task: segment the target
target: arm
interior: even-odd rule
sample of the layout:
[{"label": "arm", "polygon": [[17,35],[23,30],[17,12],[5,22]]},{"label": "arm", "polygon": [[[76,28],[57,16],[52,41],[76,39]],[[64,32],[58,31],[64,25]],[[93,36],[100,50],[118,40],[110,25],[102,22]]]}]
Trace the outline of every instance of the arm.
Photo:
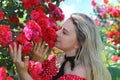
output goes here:
[{"label": "arm", "polygon": [[10,50],[10,55],[13,60],[13,62],[14,62],[18,73],[20,78],[20,80],[34,80],[32,78],[27,71],[28,67],[28,65],[29,57],[26,57],[24,63],[21,59],[21,47],[23,46],[19,45],[18,50],[17,47],[16,43],[14,43],[14,47],[13,48],[10,44],[9,46]]},{"label": "arm", "polygon": [[31,76],[30,76],[28,72],[18,72],[20,79],[21,80],[33,80]]}]

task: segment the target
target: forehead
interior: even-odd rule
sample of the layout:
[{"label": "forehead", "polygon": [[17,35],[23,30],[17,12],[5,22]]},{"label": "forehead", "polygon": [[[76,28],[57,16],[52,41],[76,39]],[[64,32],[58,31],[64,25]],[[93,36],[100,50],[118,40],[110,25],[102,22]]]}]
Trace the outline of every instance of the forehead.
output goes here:
[{"label": "forehead", "polygon": [[63,24],[62,27],[71,32],[72,30],[72,32],[75,31],[75,27],[71,19],[67,19]]}]

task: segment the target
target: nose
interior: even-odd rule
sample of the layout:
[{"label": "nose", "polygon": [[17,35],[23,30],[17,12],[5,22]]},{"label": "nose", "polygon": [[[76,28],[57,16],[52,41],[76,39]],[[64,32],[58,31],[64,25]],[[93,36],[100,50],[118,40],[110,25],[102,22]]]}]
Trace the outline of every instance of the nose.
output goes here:
[{"label": "nose", "polygon": [[56,36],[59,37],[60,35],[60,31],[62,30],[59,30],[56,32]]}]

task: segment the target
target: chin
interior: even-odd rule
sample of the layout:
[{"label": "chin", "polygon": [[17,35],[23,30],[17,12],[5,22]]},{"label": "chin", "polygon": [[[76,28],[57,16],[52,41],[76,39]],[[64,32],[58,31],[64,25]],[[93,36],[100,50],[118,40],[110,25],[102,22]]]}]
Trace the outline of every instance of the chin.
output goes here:
[{"label": "chin", "polygon": [[59,45],[55,44],[54,47],[59,48]]},{"label": "chin", "polygon": [[59,48],[57,49],[61,49],[60,45],[55,43],[54,47]]}]

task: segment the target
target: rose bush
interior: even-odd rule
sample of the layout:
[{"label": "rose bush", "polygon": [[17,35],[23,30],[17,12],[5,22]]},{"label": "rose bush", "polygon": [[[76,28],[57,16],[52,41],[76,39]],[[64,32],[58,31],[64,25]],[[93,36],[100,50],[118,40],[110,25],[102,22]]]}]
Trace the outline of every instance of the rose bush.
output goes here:
[{"label": "rose bush", "polygon": [[[16,45],[21,44],[22,46],[22,58],[27,55],[31,57],[32,55],[32,43],[38,43],[41,39],[45,41],[48,45],[50,48],[54,47],[54,43],[56,39],[56,32],[59,28],[59,25],[56,23],[63,21],[64,17],[64,15],[62,11],[59,7],[60,2],[64,1],[62,0],[9,0],[1,0],[0,3],[0,67],[1,65],[0,72],[0,80],[7,80],[18,79],[18,77],[16,77],[16,70],[14,65],[9,55],[9,52],[8,45],[12,45],[13,47],[13,42],[15,42],[18,44]],[[35,63],[34,61],[34,68],[31,69],[35,70],[41,70],[40,63]],[[32,76],[35,77],[37,77],[33,74],[38,74],[33,72],[35,71],[31,71]],[[12,78],[10,77],[6,77],[8,76],[12,76]],[[1,76],[1,75],[5,75],[6,76]]]}]

